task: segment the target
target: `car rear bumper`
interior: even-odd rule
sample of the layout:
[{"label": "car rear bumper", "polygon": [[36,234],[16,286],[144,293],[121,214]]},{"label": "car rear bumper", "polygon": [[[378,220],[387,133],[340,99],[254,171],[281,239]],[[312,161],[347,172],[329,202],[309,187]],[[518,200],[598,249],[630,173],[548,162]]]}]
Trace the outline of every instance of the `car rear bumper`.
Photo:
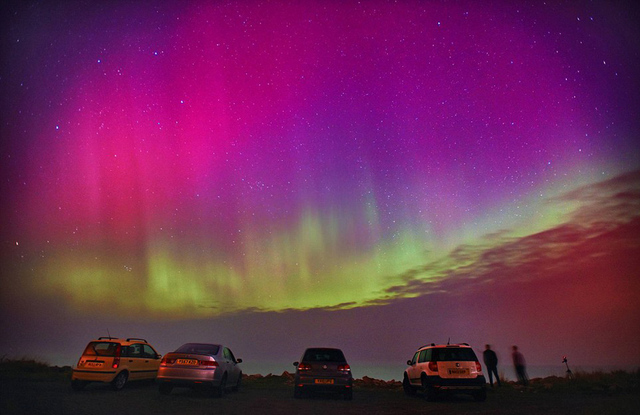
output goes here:
[{"label": "car rear bumper", "polygon": [[160,383],[169,383],[173,385],[190,385],[207,384],[215,386],[219,385],[221,378],[216,375],[217,369],[176,368],[160,368],[156,380]]},{"label": "car rear bumper", "polygon": [[115,377],[117,373],[115,370],[109,371],[83,370],[79,369],[73,369],[72,374],[72,380],[78,380],[94,382],[111,382]]},{"label": "car rear bumper", "polygon": [[309,390],[320,391],[337,391],[350,389],[353,385],[353,379],[345,377],[329,377],[307,376],[297,376],[294,381],[296,387]]},{"label": "car rear bumper", "polygon": [[438,376],[426,376],[426,385],[443,390],[480,390],[486,387],[486,378],[482,375],[472,379],[458,378],[442,378]]}]

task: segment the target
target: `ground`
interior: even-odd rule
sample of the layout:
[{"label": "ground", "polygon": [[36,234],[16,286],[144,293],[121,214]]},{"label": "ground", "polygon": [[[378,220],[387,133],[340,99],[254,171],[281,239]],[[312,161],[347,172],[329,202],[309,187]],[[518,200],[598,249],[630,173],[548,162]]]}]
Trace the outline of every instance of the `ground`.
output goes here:
[{"label": "ground", "polygon": [[495,389],[490,388],[486,402],[476,402],[465,396],[456,396],[429,403],[419,395],[411,397],[405,396],[400,385],[367,379],[355,383],[353,401],[346,401],[337,396],[322,395],[301,399],[293,399],[293,387],[288,376],[245,377],[241,391],[218,398],[203,392],[187,389],[176,389],[168,396],[160,395],[154,382],[130,382],[123,390],[116,392],[105,384],[89,384],[85,390],[78,392],[71,390],[68,369],[61,369],[44,374],[30,372],[0,371],[0,413],[7,415],[14,414],[138,414],[142,413],[187,415],[194,414],[326,414],[330,413],[351,414],[438,414],[442,413],[465,414],[640,414],[640,395],[638,391],[638,373],[628,374],[585,382],[554,378],[537,380],[527,389],[511,383]]}]

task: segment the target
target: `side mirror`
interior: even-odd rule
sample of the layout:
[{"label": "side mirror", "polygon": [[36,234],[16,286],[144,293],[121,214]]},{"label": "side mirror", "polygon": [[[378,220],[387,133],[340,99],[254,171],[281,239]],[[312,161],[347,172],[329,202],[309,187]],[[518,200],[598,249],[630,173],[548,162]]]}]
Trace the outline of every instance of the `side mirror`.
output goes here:
[{"label": "side mirror", "polygon": [[237,358],[239,359],[236,359],[236,363],[242,363],[242,359],[241,358]]},{"label": "side mirror", "polygon": [[299,365],[299,361],[298,363],[297,361],[292,364],[297,367]]},{"label": "side mirror", "polygon": [[162,358],[162,355],[158,354],[156,354],[156,359],[158,359]]},{"label": "side mirror", "polygon": [[412,366],[413,364],[411,360],[408,360],[407,363],[407,365]]}]

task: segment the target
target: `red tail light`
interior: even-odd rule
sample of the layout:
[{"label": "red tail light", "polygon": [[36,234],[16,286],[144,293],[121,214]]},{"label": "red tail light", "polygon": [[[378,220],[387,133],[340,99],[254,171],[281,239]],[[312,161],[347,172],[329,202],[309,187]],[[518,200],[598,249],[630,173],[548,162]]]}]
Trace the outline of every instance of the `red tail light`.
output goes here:
[{"label": "red tail light", "polygon": [[301,371],[308,371],[312,369],[310,364],[304,363],[300,363],[298,366],[298,370]]},{"label": "red tail light", "polygon": [[121,346],[119,343],[116,347],[115,355],[112,366],[115,369],[117,369],[119,365],[120,361],[121,353]]},{"label": "red tail light", "polygon": [[481,365],[479,361],[477,361],[475,362],[476,368],[476,370],[479,374],[482,370],[482,369]]},{"label": "red tail light", "polygon": [[343,364],[338,366],[338,371],[345,372],[350,372],[350,366],[347,364]]},{"label": "red tail light", "polygon": [[170,365],[175,363],[175,358],[170,358],[166,356],[162,358],[161,365],[162,366]]},{"label": "red tail light", "polygon": [[202,360],[198,362],[200,366],[212,367],[216,367],[218,366],[218,362],[214,361],[206,360]]},{"label": "red tail light", "polygon": [[428,365],[428,369],[433,372],[438,372],[438,366],[437,362],[429,362]]}]

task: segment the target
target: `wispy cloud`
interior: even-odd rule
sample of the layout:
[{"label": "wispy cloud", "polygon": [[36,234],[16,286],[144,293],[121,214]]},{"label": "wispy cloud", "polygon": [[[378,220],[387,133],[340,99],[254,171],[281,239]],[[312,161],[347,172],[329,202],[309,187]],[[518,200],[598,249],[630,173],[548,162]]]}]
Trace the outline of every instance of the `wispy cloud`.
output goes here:
[{"label": "wispy cloud", "polygon": [[[522,280],[542,279],[576,267],[581,262],[609,253],[623,245],[627,249],[640,248],[640,171],[635,171],[609,180],[581,187],[546,201],[550,206],[573,202],[578,206],[566,222],[544,231],[522,237],[510,237],[508,230],[487,235],[481,245],[461,245],[444,258],[404,272],[397,277],[404,283],[389,287],[385,292],[385,297],[368,304],[373,305],[386,304],[398,299],[447,292],[454,294],[468,291],[479,285]],[[428,273],[432,276],[427,279],[423,277]],[[436,279],[431,275],[436,271]]]}]

